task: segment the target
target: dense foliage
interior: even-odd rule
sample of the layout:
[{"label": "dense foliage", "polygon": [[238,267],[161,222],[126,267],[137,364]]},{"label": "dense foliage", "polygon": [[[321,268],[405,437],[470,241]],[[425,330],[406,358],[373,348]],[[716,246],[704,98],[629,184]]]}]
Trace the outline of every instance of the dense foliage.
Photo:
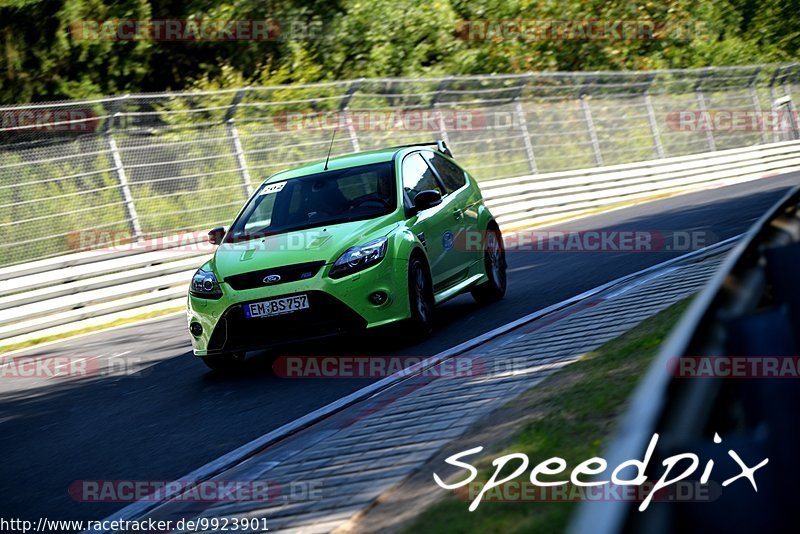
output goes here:
[{"label": "dense foliage", "polygon": [[[672,1],[580,0],[283,0],[279,2],[259,0],[0,0],[0,103],[88,97],[116,93],[328,80],[375,76],[417,76],[437,74],[504,73],[534,70],[583,70],[688,67],[788,61],[796,58],[800,41],[800,0],[676,0]],[[73,25],[78,21],[103,21],[111,19],[164,20],[273,20],[281,31],[269,39],[210,42],[94,39],[77,37]],[[528,28],[537,26],[534,21],[610,21],[652,21],[656,29],[654,38],[606,37],[599,39],[566,38],[528,37],[512,30],[514,20]]]}]

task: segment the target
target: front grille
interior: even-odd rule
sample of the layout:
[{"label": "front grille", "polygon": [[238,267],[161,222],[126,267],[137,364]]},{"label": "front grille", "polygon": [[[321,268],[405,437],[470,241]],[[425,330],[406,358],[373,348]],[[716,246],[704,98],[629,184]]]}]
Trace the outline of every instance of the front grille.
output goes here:
[{"label": "front grille", "polygon": [[[271,286],[301,280],[313,278],[325,263],[324,261],[317,261],[254,271],[226,277],[225,280],[234,290],[244,290],[267,286]],[[280,281],[264,283],[264,278],[271,275],[276,275],[280,277]]]},{"label": "front grille", "polygon": [[[224,312],[213,333],[208,346],[209,351],[228,351],[256,349],[344,333],[366,327],[366,321],[348,306],[329,294],[317,291],[308,291],[309,308],[288,314],[262,318],[246,318],[242,308],[252,302],[260,302],[264,298],[235,305]],[[272,297],[279,298],[290,295]]]}]

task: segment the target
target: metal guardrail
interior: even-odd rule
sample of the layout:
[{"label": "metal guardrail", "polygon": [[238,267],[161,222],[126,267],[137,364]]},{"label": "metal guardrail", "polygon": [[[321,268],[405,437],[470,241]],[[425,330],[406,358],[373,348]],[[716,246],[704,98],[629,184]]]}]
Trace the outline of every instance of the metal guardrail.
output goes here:
[{"label": "metal guardrail", "polygon": [[708,187],[727,185],[758,178],[770,174],[800,169],[800,142],[786,142],[710,153],[579,171],[534,175],[488,182],[482,185],[482,190],[501,226],[508,227],[530,225],[600,207],[639,200],[644,198]]},{"label": "metal guardrail", "polygon": [[[800,471],[796,453],[800,437],[796,413],[800,398],[796,372],[783,375],[765,372],[769,367],[754,364],[770,360],[777,365],[773,370],[797,369],[800,340],[800,284],[798,278],[800,259],[800,187],[795,188],[776,204],[748,231],[680,321],[631,399],[630,407],[604,457],[612,467],[628,459],[641,459],[654,433],[659,434],[659,441],[648,464],[647,479],[658,480],[663,460],[676,453],[695,452],[700,458],[699,469],[685,480],[694,484],[693,493],[656,503],[641,513],[636,502],[585,502],[570,531],[599,533],[638,532],[781,531],[794,523],[796,505],[795,490]],[[721,482],[740,473],[728,451],[735,451],[750,468],[769,457],[769,463],[753,475],[755,489],[745,478],[723,488]],[[682,361],[690,361],[692,370],[701,368],[696,362],[728,361],[749,358],[752,366],[742,366],[743,372],[729,373],[709,365],[704,372],[683,372]],[[709,481],[715,488],[700,483],[700,474],[709,459],[715,462]],[[713,441],[716,433],[721,441]]]},{"label": "metal guardrail", "polygon": [[[101,318],[110,321],[121,315],[149,310],[154,305],[177,307],[183,304],[190,277],[213,247],[203,242],[206,234],[199,232],[130,246],[82,252],[0,269],[0,287],[4,296],[0,297],[0,339],[8,343],[21,336],[39,335],[53,328],[80,324],[83,320]],[[488,204],[498,218],[504,230],[543,224],[552,219],[579,215],[590,210],[621,203],[641,201],[650,197],[736,183],[800,169],[800,140],[706,154],[570,172],[533,175],[483,184],[482,188]],[[152,250],[167,245],[173,248]]]},{"label": "metal guardrail", "polygon": [[0,340],[12,341],[27,334],[47,334],[51,328],[77,328],[87,320],[99,320],[104,323],[132,315],[180,306],[185,298],[189,279],[203,259],[213,248],[207,241],[205,233],[191,233],[134,243],[110,243],[107,248],[80,252],[0,269]]},{"label": "metal guardrail", "polygon": [[771,111],[792,119],[796,110],[791,95],[800,91],[800,64],[717,67],[700,69],[613,72],[549,72],[499,76],[462,76],[410,79],[367,79],[315,84],[174,93],[130,94],[87,100],[0,107],[0,265],[4,266],[63,255],[74,249],[75,234],[97,231],[128,235],[133,240],[218,226],[231,219],[256,182],[277,171],[323,158],[334,128],[341,130],[333,146],[334,155],[443,137],[467,167],[482,181],[620,164],[800,139],[796,120],[774,127],[713,128],[680,126],[681,113],[745,112],[759,118]]}]

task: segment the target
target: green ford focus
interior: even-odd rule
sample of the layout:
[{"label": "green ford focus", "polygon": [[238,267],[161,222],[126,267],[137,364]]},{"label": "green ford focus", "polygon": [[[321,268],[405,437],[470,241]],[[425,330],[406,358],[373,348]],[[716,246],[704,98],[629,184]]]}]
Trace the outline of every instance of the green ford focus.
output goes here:
[{"label": "green ford focus", "polygon": [[418,145],[355,153],[277,173],[266,180],[252,195],[227,231],[220,227],[209,232],[210,241],[218,246],[213,257],[198,270],[191,281],[188,299],[188,323],[195,354],[214,370],[239,365],[247,351],[404,321],[413,332],[425,335],[431,331],[433,306],[469,290],[479,303],[502,299],[506,288],[506,261],[500,229],[484,202],[475,179],[454,162],[447,147],[441,141],[434,146]]}]

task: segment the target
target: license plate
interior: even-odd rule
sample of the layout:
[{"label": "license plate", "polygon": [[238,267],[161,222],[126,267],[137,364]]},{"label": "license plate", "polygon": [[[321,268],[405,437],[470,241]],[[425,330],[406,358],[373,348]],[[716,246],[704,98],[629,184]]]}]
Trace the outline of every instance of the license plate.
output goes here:
[{"label": "license plate", "polygon": [[305,294],[252,303],[244,306],[245,316],[249,318],[264,317],[293,313],[300,310],[309,308],[308,298]]}]

